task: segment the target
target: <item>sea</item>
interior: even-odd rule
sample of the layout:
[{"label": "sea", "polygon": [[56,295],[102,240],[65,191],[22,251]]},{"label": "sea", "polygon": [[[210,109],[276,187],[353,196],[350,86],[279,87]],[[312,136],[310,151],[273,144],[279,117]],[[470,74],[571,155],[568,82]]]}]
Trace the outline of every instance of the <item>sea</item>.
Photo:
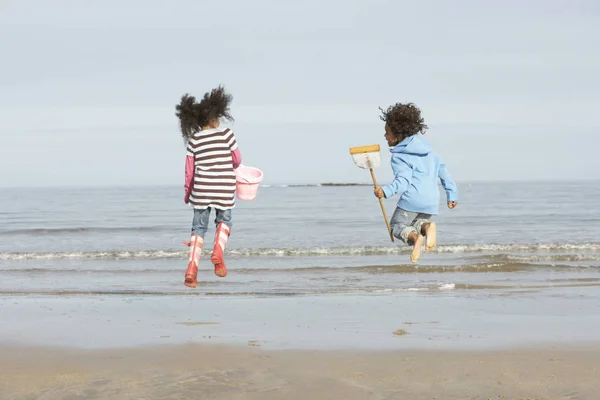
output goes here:
[{"label": "sea", "polygon": [[[55,327],[47,342],[87,341],[57,328],[65,318],[82,321],[94,310],[103,315],[95,320],[118,320],[115,314],[122,315],[121,328],[129,315],[144,315],[161,304],[172,304],[161,312],[176,321],[195,321],[185,308],[202,298],[220,309],[244,302],[234,310],[242,316],[228,315],[229,321],[251,316],[250,299],[283,299],[283,311],[262,309],[259,321],[267,321],[280,311],[279,319],[311,309],[294,307],[316,301],[331,304],[314,325],[330,323],[337,312],[334,305],[356,300],[344,312],[362,312],[365,319],[385,302],[422,301],[436,299],[441,307],[449,301],[459,302],[468,309],[480,299],[502,298],[514,301],[512,312],[522,311],[526,304],[564,304],[567,298],[584,301],[572,305],[593,322],[600,311],[600,181],[549,182],[460,182],[460,198],[456,210],[447,209],[441,188],[440,214],[434,217],[438,227],[438,248],[423,252],[417,264],[410,263],[410,248],[399,241],[390,240],[378,200],[374,197],[372,186],[261,186],[254,201],[237,200],[230,239],[226,251],[227,277],[223,279],[213,275],[210,254],[215,228],[212,215],[195,290],[183,285],[188,249],[182,242],[189,240],[193,210],[183,203],[183,189],[178,186],[65,188],[0,188],[0,319],[6,322],[0,330],[0,341],[41,338],[38,322],[47,321],[42,331]],[[397,198],[384,200],[388,219],[392,216]],[[49,309],[62,310],[60,317],[44,314]],[[431,319],[441,319],[437,309],[430,308]],[[126,310],[119,305],[135,303],[138,308]],[[600,326],[595,321],[591,332],[600,333]],[[381,313],[379,322],[385,321],[390,311]],[[172,332],[151,338],[177,336]],[[565,315],[575,316],[576,312],[567,308]],[[464,310],[465,319],[473,312]]]}]

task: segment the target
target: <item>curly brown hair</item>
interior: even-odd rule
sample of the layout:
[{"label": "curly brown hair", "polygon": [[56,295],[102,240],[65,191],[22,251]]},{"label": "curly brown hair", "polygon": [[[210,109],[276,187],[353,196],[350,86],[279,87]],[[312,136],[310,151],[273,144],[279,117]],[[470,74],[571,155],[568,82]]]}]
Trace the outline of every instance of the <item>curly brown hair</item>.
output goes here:
[{"label": "curly brown hair", "polygon": [[187,139],[193,134],[198,132],[212,120],[217,119],[224,118],[230,121],[234,121],[229,109],[233,96],[225,91],[224,86],[220,85],[209,92],[206,92],[200,102],[196,102],[195,97],[188,94],[183,95],[180,102],[176,107],[176,115],[179,119],[180,123],[180,128],[182,136]]},{"label": "curly brown hair", "polygon": [[380,117],[381,120],[385,121],[390,130],[398,139],[403,139],[415,135],[419,133],[424,134],[428,127],[424,122],[424,119],[422,118],[420,109],[412,103],[397,103],[394,105],[388,107],[386,111],[379,107],[382,113]]},{"label": "curly brown hair", "polygon": [[176,107],[176,112],[175,114],[179,119],[180,130],[183,137],[187,139],[193,134],[201,130],[198,121],[196,97],[186,94],[182,96],[180,103]]}]

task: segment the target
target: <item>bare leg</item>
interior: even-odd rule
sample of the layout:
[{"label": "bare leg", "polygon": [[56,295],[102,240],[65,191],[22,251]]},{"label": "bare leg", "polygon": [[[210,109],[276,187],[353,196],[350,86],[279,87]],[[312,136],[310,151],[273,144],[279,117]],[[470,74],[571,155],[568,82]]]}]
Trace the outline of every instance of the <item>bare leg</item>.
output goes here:
[{"label": "bare leg", "polygon": [[436,226],[435,222],[431,222],[429,223],[423,224],[421,228],[421,234],[425,236],[426,236],[426,247],[425,245],[426,250],[432,250],[436,245],[437,237]]},{"label": "bare leg", "polygon": [[411,255],[411,260],[414,264],[415,263],[417,262],[420,256],[421,250],[422,244],[423,246],[424,237],[421,235],[414,232],[411,232],[408,237],[408,243],[413,245],[413,249]]}]

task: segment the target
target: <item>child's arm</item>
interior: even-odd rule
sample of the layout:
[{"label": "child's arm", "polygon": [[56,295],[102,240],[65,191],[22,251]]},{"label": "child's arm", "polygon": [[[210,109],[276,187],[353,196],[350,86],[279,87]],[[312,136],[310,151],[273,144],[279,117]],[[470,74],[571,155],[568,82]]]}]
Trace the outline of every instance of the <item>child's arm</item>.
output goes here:
[{"label": "child's arm", "polygon": [[185,176],[184,187],[185,191],[184,198],[184,203],[188,204],[192,189],[194,173],[195,161],[193,153],[193,150],[188,143],[187,150],[185,166]]},{"label": "child's arm", "polygon": [[453,202],[458,202],[458,189],[456,184],[449,173],[445,163],[443,160],[441,160],[438,172],[438,176],[440,180],[442,185],[446,192],[447,201],[448,203]]},{"label": "child's arm", "polygon": [[185,192],[184,201],[186,204],[189,202],[189,198],[191,194],[192,185],[193,181],[194,169],[194,156],[186,156],[185,171],[185,179],[184,186]]},{"label": "child's arm", "polygon": [[394,172],[395,176],[393,181],[389,184],[385,185],[381,187],[386,198],[390,198],[392,196],[396,194],[403,194],[410,186],[412,179],[412,169],[404,160],[400,159],[398,163],[395,165]]},{"label": "child's arm", "polygon": [[242,157],[239,148],[236,148],[235,150],[231,152],[232,154],[233,164],[233,168],[236,169],[240,166],[242,162]]},{"label": "child's arm", "polygon": [[233,164],[234,169],[238,168],[242,161],[241,153],[238,147],[235,135],[233,131],[227,128],[224,133],[225,133],[225,137],[228,143],[228,145],[232,154]]}]

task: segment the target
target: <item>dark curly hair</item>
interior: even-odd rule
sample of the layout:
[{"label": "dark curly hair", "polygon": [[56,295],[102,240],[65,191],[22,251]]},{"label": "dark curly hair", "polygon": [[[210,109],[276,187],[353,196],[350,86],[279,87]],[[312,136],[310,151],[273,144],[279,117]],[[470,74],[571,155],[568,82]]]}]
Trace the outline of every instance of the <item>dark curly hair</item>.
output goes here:
[{"label": "dark curly hair", "polygon": [[183,137],[187,139],[193,134],[201,130],[198,121],[197,105],[195,97],[186,94],[182,96],[180,103],[176,107],[176,115],[179,119],[180,130]]},{"label": "dark curly hair", "polygon": [[421,116],[421,110],[412,103],[402,104],[404,103],[396,103],[395,105],[388,107],[386,111],[379,107],[382,113],[380,119],[384,121],[391,131],[397,138],[401,139],[415,135],[419,133],[424,134],[428,127]]},{"label": "dark curly hair", "polygon": [[212,120],[217,119],[224,118],[230,121],[234,121],[229,109],[231,103],[233,99],[232,95],[225,92],[225,88],[221,85],[206,93],[198,104],[195,97],[188,94],[183,95],[180,102],[176,107],[176,115],[179,119],[181,133],[183,137],[187,139],[193,134],[198,132]]}]

